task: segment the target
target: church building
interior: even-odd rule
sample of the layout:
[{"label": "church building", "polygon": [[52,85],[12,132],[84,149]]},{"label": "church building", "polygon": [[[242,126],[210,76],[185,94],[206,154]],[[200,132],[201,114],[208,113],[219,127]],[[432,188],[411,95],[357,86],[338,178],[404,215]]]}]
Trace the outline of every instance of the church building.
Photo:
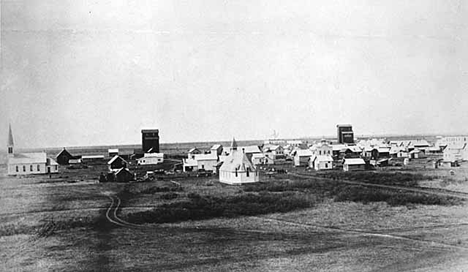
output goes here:
[{"label": "church building", "polygon": [[10,124],[9,131],[8,142],[7,149],[8,147],[7,167],[8,175],[22,175],[39,174],[58,173],[58,164],[52,159],[48,158],[45,152],[28,153],[14,154],[14,144],[12,131]]},{"label": "church building", "polygon": [[250,160],[244,151],[245,150],[237,150],[238,148],[235,139],[233,139],[231,147],[230,153],[225,159],[222,165],[219,170],[219,178],[220,182],[233,185],[234,184],[239,184],[248,183],[259,182],[259,172]]}]

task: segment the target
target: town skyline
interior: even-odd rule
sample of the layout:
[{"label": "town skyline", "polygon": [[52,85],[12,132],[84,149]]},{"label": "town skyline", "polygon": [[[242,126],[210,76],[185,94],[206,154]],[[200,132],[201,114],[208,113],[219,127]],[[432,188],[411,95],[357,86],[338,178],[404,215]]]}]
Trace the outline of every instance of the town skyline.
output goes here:
[{"label": "town skyline", "polygon": [[111,2],[31,1],[27,5],[17,0],[2,2],[2,71],[0,119],[0,142],[6,143],[8,124],[12,124],[17,146],[46,147],[128,144],[138,142],[140,128],[159,128],[163,143],[230,140],[233,136],[245,140],[270,138],[275,129],[281,138],[334,136],[336,124],[351,123],[357,135],[416,134],[467,134],[465,109],[468,105],[468,66],[463,60],[468,57],[467,5],[459,1],[380,1],[374,4],[363,1],[299,1],[292,3],[256,1],[252,2],[150,1],[137,4],[130,1]]}]

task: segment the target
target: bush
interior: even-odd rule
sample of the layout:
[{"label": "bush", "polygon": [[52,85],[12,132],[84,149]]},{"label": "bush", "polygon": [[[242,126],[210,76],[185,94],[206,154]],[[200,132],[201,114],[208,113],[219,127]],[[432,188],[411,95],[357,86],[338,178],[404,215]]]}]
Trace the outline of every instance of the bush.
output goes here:
[{"label": "bush", "polygon": [[179,195],[176,193],[167,193],[162,195],[161,194],[160,199],[169,200],[175,199],[178,198]]},{"label": "bush", "polygon": [[134,223],[162,223],[192,220],[199,220],[220,217],[232,217],[263,214],[278,212],[285,212],[310,207],[315,203],[302,194],[290,193],[285,194],[265,193],[255,194],[251,193],[247,194],[224,198],[211,196],[203,196],[193,193],[189,195],[189,201],[183,201],[175,203],[165,204],[157,208],[150,211],[132,213],[127,216],[127,220]]}]

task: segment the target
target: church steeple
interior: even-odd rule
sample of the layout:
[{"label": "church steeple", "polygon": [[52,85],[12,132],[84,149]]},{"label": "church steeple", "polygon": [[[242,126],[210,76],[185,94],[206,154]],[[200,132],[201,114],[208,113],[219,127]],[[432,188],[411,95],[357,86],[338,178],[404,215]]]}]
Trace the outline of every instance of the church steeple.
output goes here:
[{"label": "church steeple", "polygon": [[237,150],[237,146],[238,148],[237,143],[234,137],[231,144],[231,152],[233,150]]},{"label": "church steeple", "polygon": [[12,131],[11,126],[11,124],[9,124],[9,128],[8,143],[7,145],[8,149],[8,155],[13,155],[14,153],[14,143]]}]

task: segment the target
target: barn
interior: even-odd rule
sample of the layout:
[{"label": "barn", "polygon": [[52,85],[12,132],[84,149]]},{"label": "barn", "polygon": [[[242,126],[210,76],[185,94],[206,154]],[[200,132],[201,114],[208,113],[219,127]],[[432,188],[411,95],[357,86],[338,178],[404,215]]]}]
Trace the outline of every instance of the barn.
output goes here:
[{"label": "barn", "polygon": [[67,165],[69,164],[69,160],[74,158],[74,156],[69,153],[64,147],[56,157],[56,162],[61,165]]},{"label": "barn", "polygon": [[116,155],[107,163],[109,168],[109,171],[115,171],[119,169],[127,167],[128,163],[128,162],[124,160],[124,159],[117,155]]}]

